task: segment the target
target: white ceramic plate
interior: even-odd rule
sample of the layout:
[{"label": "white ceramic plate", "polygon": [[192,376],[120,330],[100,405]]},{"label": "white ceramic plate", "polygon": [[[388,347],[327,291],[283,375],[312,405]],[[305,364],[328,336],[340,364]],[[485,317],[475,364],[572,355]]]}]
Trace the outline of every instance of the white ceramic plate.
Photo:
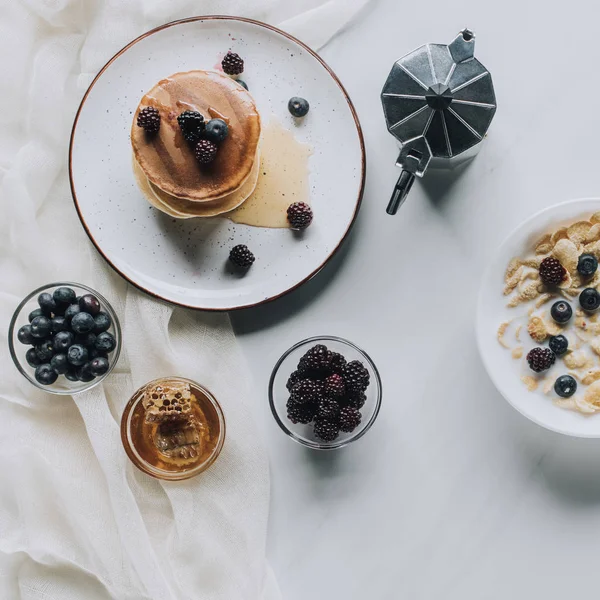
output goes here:
[{"label": "white ceramic plate", "polygon": [[[579,437],[600,437],[600,414],[589,416],[557,407],[552,403],[553,391],[546,397],[541,391],[529,392],[520,380],[523,358],[519,361],[512,359],[509,351],[499,345],[496,335],[500,323],[523,313],[524,309],[506,307],[507,300],[503,293],[505,270],[511,258],[532,252],[534,242],[546,232],[583,218],[587,218],[593,213],[600,210],[600,199],[581,199],[558,204],[533,215],[512,232],[502,244],[485,272],[479,293],[477,313],[477,340],[482,359],[490,377],[497,388],[510,404],[529,419],[546,428],[564,434]],[[528,337],[527,332],[523,331],[521,340]],[[572,305],[577,305],[574,298]]]},{"label": "white ceramic plate", "polygon": [[[362,198],[365,170],[364,144],[357,116],[344,88],[323,61],[299,41],[265,24],[238,18],[200,17],[164,25],[138,38],[112,58],[95,79],[83,99],[72,129],[69,164],[72,192],[81,221],[94,245],[117,272],[141,289],[164,300],[192,308],[211,310],[229,310],[256,305],[273,299],[297,287],[318,272],[339,247],[354,221]],[[291,230],[258,228],[235,224],[225,219],[174,220],[150,207],[134,181],[129,134],[132,116],[143,94],[161,79],[173,73],[194,69],[213,69],[228,48],[245,58],[244,77],[265,121],[273,115],[314,150],[309,162],[311,199],[316,219],[300,239]],[[258,258],[245,277],[236,276],[224,268],[230,247],[246,242]],[[286,108],[289,98],[298,95],[308,99],[312,109],[302,123],[296,124]]]}]

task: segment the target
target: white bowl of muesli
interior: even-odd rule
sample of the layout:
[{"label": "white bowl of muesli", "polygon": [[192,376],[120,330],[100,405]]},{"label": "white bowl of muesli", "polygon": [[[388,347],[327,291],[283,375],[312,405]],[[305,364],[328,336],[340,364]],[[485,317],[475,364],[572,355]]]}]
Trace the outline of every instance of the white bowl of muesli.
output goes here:
[{"label": "white bowl of muesli", "polygon": [[477,318],[477,340],[482,360],[493,383],[510,404],[530,420],[546,428],[563,434],[580,437],[600,437],[600,267],[600,199],[581,199],[558,204],[533,215],[512,232],[502,244],[484,274],[478,299]]}]

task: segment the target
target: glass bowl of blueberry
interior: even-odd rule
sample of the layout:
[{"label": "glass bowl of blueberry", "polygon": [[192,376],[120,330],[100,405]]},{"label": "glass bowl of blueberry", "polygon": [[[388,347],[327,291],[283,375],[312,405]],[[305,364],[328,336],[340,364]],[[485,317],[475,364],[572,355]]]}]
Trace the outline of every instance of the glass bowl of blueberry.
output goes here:
[{"label": "glass bowl of blueberry", "polygon": [[18,306],[12,318],[9,329],[9,349],[16,367],[25,378],[38,388],[54,394],[74,394],[91,388],[99,383],[111,372],[119,357],[121,346],[121,330],[117,316],[107,300],[93,289],[81,284],[67,282],[48,284],[31,292]]},{"label": "glass bowl of blueberry", "polygon": [[269,397],[272,413],[280,428],[295,441],[312,449],[329,450],[340,448],[360,438],[371,428],[377,417],[381,406],[382,388],[380,376],[374,363],[366,353],[354,344],[341,338],[332,336],[318,336],[301,341],[285,352],[274,367],[269,384]]}]

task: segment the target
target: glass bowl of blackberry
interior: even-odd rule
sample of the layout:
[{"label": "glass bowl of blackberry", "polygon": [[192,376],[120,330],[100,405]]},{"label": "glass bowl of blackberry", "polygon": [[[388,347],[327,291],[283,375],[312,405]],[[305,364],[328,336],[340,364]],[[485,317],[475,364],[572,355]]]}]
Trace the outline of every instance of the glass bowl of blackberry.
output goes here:
[{"label": "glass bowl of blackberry", "polygon": [[269,401],[274,418],[282,430],[295,441],[307,447],[320,450],[331,450],[343,447],[360,438],[371,428],[377,417],[381,406],[382,388],[379,372],[370,357],[361,349],[350,341],[334,336],[319,336],[300,341],[284,353],[273,369],[269,384]]},{"label": "glass bowl of blackberry", "polygon": [[117,315],[107,300],[100,294],[86,285],[69,282],[48,284],[33,291],[24,298],[16,309],[10,322],[8,338],[10,353],[16,367],[23,376],[36,387],[53,394],[69,395],[81,392],[97,385],[111,372],[118,360],[121,348],[121,330]]}]

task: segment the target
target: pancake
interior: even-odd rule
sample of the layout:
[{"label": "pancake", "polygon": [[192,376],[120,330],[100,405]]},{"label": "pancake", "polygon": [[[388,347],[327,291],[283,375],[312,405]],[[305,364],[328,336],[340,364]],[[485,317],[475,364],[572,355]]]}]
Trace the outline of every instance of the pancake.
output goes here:
[{"label": "pancake", "polygon": [[[250,93],[234,80],[218,72],[197,70],[175,74],[162,80],[143,97],[133,119],[131,131],[131,140],[135,159],[150,182],[171,196],[194,202],[210,202],[229,195],[245,183],[254,165],[261,129],[260,117]],[[186,110],[197,110],[207,119],[221,117],[228,123],[229,133],[226,139],[220,144],[216,159],[209,165],[199,165],[190,146],[184,139],[177,122],[177,115]],[[151,105],[159,110],[162,124],[157,135],[149,135],[136,123],[139,109]]]},{"label": "pancake", "polygon": [[[166,213],[177,218],[212,217],[228,212],[240,206],[255,190],[259,176],[260,166],[260,154],[258,150],[253,167],[248,178],[236,191],[215,201],[207,202],[191,202],[168,194],[146,179],[149,191],[153,198],[148,198],[152,205]],[[135,165],[136,166],[139,170],[139,165]]]}]

